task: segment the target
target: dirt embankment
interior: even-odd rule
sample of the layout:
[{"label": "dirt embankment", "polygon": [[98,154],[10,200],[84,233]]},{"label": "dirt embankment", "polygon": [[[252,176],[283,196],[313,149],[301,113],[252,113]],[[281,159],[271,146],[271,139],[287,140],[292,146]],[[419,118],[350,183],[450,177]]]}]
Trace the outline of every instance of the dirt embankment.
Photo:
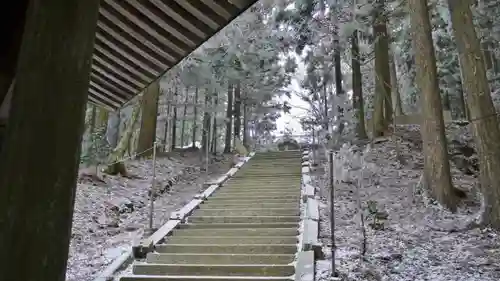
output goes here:
[{"label": "dirt embankment", "polygon": [[[144,230],[148,228],[149,200],[149,191],[151,186],[153,166],[152,160],[128,161],[126,165],[131,177],[127,178],[118,176],[100,175],[96,177],[92,174],[93,169],[84,169],[80,171],[79,183],[76,195],[72,233],[66,281],[86,281],[94,279],[97,273],[128,249],[134,241],[144,236]],[[211,158],[207,175],[204,168],[204,159],[198,151],[165,155],[156,160],[156,176],[157,188],[162,192],[155,201],[154,220],[154,226],[159,227],[168,220],[171,212],[181,207],[192,199],[194,195],[203,189],[203,184],[207,178],[214,178],[229,170],[231,163],[231,156]]]}]

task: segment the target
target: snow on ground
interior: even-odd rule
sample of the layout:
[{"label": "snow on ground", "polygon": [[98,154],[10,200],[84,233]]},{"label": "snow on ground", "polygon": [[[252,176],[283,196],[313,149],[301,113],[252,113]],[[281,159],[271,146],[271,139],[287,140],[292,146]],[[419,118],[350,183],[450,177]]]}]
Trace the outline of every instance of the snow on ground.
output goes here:
[{"label": "snow on ground", "polygon": [[[463,175],[458,169],[452,168],[454,185],[466,191],[469,199],[461,205],[457,214],[452,214],[435,205],[425,207],[421,195],[414,194],[414,188],[418,183],[423,165],[422,154],[412,143],[403,141],[398,142],[406,164],[400,165],[396,159],[394,141],[377,142],[366,155],[362,183],[359,192],[365,215],[369,213],[366,207],[369,200],[376,202],[377,211],[388,214],[388,219],[382,220],[384,229],[376,230],[369,225],[373,220],[369,217],[365,221],[367,250],[364,260],[360,257],[363,239],[357,200],[355,180],[335,184],[335,231],[337,248],[336,253],[336,268],[343,280],[424,281],[486,281],[500,280],[500,234],[489,229],[467,226],[480,209],[475,193],[475,177]],[[326,259],[317,262],[316,277],[318,281],[329,280],[331,272],[331,247],[329,213],[329,191],[327,187],[327,170],[326,166],[317,169],[316,184],[321,187],[320,197],[321,201],[321,228],[320,237]],[[360,174],[353,171],[350,178]],[[322,163],[326,162],[323,156]]]},{"label": "snow on ground", "polygon": [[[77,188],[71,240],[66,281],[86,281],[91,280],[117,257],[130,247],[134,241],[141,238],[148,227],[149,198],[148,193],[152,179],[152,160],[128,161],[127,168],[137,178],[129,179],[118,176],[104,176],[105,183],[80,178],[80,183]],[[154,227],[159,227],[167,221],[171,212],[181,207],[191,200],[195,194],[201,192],[203,183],[208,179],[204,170],[204,164],[198,152],[184,153],[183,157],[177,154],[171,157],[158,158],[156,174],[158,186],[164,187],[170,179],[173,185],[168,191],[155,200]],[[230,159],[224,159],[220,162],[215,161],[209,165],[209,179],[215,178],[226,172],[230,167]]]}]

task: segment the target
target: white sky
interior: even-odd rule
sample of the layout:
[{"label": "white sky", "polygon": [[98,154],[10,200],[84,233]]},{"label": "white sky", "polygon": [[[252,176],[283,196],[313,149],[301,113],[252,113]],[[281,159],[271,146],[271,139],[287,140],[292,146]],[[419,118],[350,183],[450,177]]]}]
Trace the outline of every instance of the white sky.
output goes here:
[{"label": "white sky", "polygon": [[290,55],[295,56],[296,61],[298,65],[295,76],[292,80],[290,85],[286,88],[291,92],[292,95],[290,99],[286,98],[286,97],[281,100],[285,101],[289,101],[288,102],[292,108],[289,114],[282,113],[282,115],[277,121],[277,130],[276,134],[280,134],[287,128],[291,129],[293,134],[303,134],[302,128],[300,124],[300,118],[306,116],[309,105],[298,97],[296,94],[297,93],[305,90],[299,85],[303,79],[305,72],[305,66],[302,60],[302,58],[294,53],[290,53]]},{"label": "white sky", "polygon": [[302,90],[297,79],[293,79],[291,84],[289,88],[292,92],[292,96],[290,99],[286,98],[282,99],[288,101],[292,108],[289,114],[282,113],[282,115],[277,121],[277,134],[280,134],[287,128],[291,129],[294,134],[300,134],[303,132],[300,123],[300,118],[307,114],[306,108],[308,107],[308,104],[295,95],[294,93]]}]

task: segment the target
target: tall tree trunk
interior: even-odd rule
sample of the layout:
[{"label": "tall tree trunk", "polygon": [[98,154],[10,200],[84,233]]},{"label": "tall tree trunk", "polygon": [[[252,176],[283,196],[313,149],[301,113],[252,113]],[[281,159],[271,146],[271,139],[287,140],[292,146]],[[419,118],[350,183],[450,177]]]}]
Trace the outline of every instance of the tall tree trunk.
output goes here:
[{"label": "tall tree trunk", "polygon": [[[217,110],[214,110],[213,116],[212,133],[211,152],[215,155],[217,152]],[[218,100],[218,93],[216,94],[214,94],[214,108],[216,108],[217,109],[219,101]]]},{"label": "tall tree trunk", "polygon": [[59,0],[29,1],[17,66],[16,80],[5,139],[0,154],[0,251],[7,254],[0,255],[0,281],[39,280],[64,281],[67,263],[76,187],[76,181],[80,155],[91,60],[96,23],[98,18],[99,0],[64,1]]},{"label": "tall tree trunk", "polygon": [[181,147],[184,147],[185,143],[184,144],[185,138],[185,130],[187,111],[187,105],[189,98],[189,87],[186,87],[186,90],[184,102],[183,115],[181,123],[181,130],[180,139]]},{"label": "tall tree trunk", "polygon": [[[86,122],[85,127],[87,127],[88,131],[85,138],[81,141],[84,141],[86,145],[85,145],[83,153],[88,156],[92,145],[92,136],[95,132],[96,114],[97,109],[95,105],[90,104],[90,110],[87,111],[87,115],[85,118]],[[84,127],[84,137],[85,135],[85,129]]]},{"label": "tall tree trunk", "polygon": [[107,129],[109,117],[109,111],[103,108],[98,108],[97,111],[97,116],[95,122],[96,122],[95,127],[97,130],[105,132]]},{"label": "tall tree trunk", "polygon": [[177,110],[178,96],[178,92],[177,85],[174,90],[173,107],[173,118],[171,122],[172,126],[171,137],[171,150],[174,151],[176,146],[176,142],[177,124]]},{"label": "tall tree trunk", "polygon": [[385,5],[385,0],[376,0],[375,11],[375,21],[373,26],[373,30],[376,38],[374,49],[375,49],[375,76],[376,106],[375,110],[377,114],[374,114],[375,129],[374,136],[380,136],[384,134],[392,120],[391,89],[389,54],[389,41],[387,29],[387,21]]},{"label": "tall tree trunk", "polygon": [[434,198],[452,211],[456,210],[457,200],[456,195],[452,186],[443,118],[441,100],[438,82],[434,48],[432,38],[430,22],[427,1],[415,0],[409,0],[410,18],[412,29],[412,38],[413,50],[415,50],[416,76],[417,85],[420,87],[422,115],[421,131],[423,143],[424,159],[424,188],[431,191]]},{"label": "tall tree trunk", "polygon": [[357,121],[356,128],[357,137],[360,139],[366,139],[367,135],[365,126],[364,105],[362,89],[362,79],[360,59],[359,46],[358,32],[359,31],[355,30],[352,35],[351,40],[352,64],[352,71],[353,103],[356,117]]},{"label": "tall tree trunk", "polygon": [[194,115],[193,119],[192,138],[192,147],[195,148],[196,146],[196,141],[197,123],[197,117],[198,119],[197,110],[198,96],[199,92],[198,91],[198,87],[196,87],[195,92],[194,100],[193,105],[194,103],[193,110],[193,115]]},{"label": "tall tree trunk", "polygon": [[110,146],[110,147],[114,149],[117,145],[119,140],[120,130],[121,117],[120,116],[120,110],[115,111],[117,112],[112,112],[110,117],[109,120],[109,125],[107,129],[107,139]]},{"label": "tall tree trunk", "polygon": [[147,87],[143,95],[142,103],[141,116],[141,122],[139,134],[138,139],[137,149],[138,153],[143,153],[139,156],[144,157],[151,156],[153,152],[152,148],[156,139],[156,130],[158,107],[158,103],[160,90],[159,81],[155,81]]},{"label": "tall tree trunk", "polygon": [[94,130],[95,126],[96,112],[96,105],[89,103],[87,103],[85,114],[84,134],[86,133],[91,134]]},{"label": "tall tree trunk", "polygon": [[443,92],[442,101],[442,105],[443,111],[449,111],[451,107],[450,106],[450,102],[448,90],[444,90]]},{"label": "tall tree trunk", "polygon": [[479,41],[475,29],[471,12],[468,1],[448,1],[451,17],[452,25],[459,53],[460,62],[462,69],[464,90],[467,95],[467,103],[472,121],[472,127],[480,161],[480,183],[485,201],[485,211],[483,214],[483,222],[497,229],[500,229],[500,174],[499,170],[500,164],[500,131],[498,126],[497,115],[491,98],[489,86],[486,73],[484,59],[482,55]]},{"label": "tall tree trunk", "polygon": [[229,82],[228,85],[227,101],[226,118],[225,123],[226,121],[225,142],[224,153],[229,153],[231,152],[232,130],[232,116],[233,94],[233,88],[231,82]]},{"label": "tall tree trunk", "polygon": [[462,119],[467,119],[468,117],[468,109],[465,100],[465,98],[463,90],[463,81],[461,78],[459,85],[457,85],[458,99],[458,101],[457,99],[459,109],[459,113],[458,117]]},{"label": "tall tree trunk", "polygon": [[90,105],[91,108],[90,109],[88,113],[88,117],[86,117],[86,120],[88,120],[88,124],[85,125],[88,126],[88,134],[91,135],[94,133],[95,129],[96,118],[97,108],[95,105]]},{"label": "tall tree trunk", "polygon": [[399,89],[398,78],[397,80],[396,65],[395,60],[394,53],[392,53],[389,58],[390,60],[390,72],[391,88],[392,100],[393,108],[395,116],[399,116],[404,115],[402,108],[402,103],[400,94]]},{"label": "tall tree trunk", "polygon": [[170,88],[167,93],[166,101],[167,105],[165,122],[164,125],[164,136],[163,140],[164,144],[164,151],[166,151],[169,149],[168,144],[170,134],[171,124],[172,123],[170,118],[172,105],[171,106],[172,100],[172,93]]},{"label": "tall tree trunk", "polygon": [[245,99],[243,102],[243,141],[242,141],[244,146],[248,149],[248,126],[247,121],[248,123],[247,116],[247,102],[246,104],[247,99],[245,97]]},{"label": "tall tree trunk", "polygon": [[116,146],[113,150],[109,157],[108,162],[110,164],[105,171],[105,173],[113,175],[122,174],[120,175],[126,176],[127,174],[126,168],[123,162],[117,162],[123,159],[127,150],[132,151],[131,146],[132,139],[139,117],[141,109],[142,97],[139,97],[138,102],[134,105],[130,119],[127,122],[127,126],[124,132]]},{"label": "tall tree trunk", "polygon": [[234,93],[234,109],[233,113],[234,123],[234,130],[233,134],[235,139],[240,139],[241,131],[241,85],[240,81],[238,81],[235,88]]},{"label": "tall tree trunk", "polygon": [[322,125],[323,129],[327,132],[329,132],[329,119],[328,108],[329,110],[328,103],[328,96],[326,88],[326,80],[324,76],[323,78],[323,83],[322,87],[323,93],[322,97],[323,101],[323,109],[324,111],[323,116],[323,120]]},{"label": "tall tree trunk", "polygon": [[210,135],[210,107],[209,109],[210,101],[210,95],[208,89],[205,94],[205,107],[203,120],[203,124],[202,145],[202,151],[207,152],[207,151],[210,147],[208,141],[209,143]]},{"label": "tall tree trunk", "polygon": [[[342,85],[343,75],[342,77],[341,60],[341,52],[339,36],[338,13],[337,5],[332,6],[336,11],[333,13],[334,19],[333,45],[334,49],[334,58],[335,80],[335,86],[336,92],[334,93],[338,96],[343,95],[344,93]],[[341,105],[332,105],[338,107],[337,114],[341,115],[340,114],[343,109]],[[334,100],[332,97],[332,101]]]},{"label": "tall tree trunk", "polygon": [[461,80],[460,78],[461,84],[461,99],[463,106],[464,112],[463,110],[464,118],[470,121],[470,115],[469,108],[471,108],[467,105],[466,94],[464,91],[465,88],[464,83],[465,83],[463,69],[461,61],[459,55],[459,61],[458,59],[460,70],[460,74]]}]

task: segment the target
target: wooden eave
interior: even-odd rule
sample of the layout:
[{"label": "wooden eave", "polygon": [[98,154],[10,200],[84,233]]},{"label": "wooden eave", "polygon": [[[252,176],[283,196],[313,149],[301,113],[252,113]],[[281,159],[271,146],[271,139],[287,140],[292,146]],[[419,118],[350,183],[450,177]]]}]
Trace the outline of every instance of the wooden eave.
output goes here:
[{"label": "wooden eave", "polygon": [[165,73],[257,1],[258,0],[101,0],[95,40],[95,44],[89,86],[89,102],[93,103],[111,110],[116,110],[137,95],[150,84],[158,79]]}]

